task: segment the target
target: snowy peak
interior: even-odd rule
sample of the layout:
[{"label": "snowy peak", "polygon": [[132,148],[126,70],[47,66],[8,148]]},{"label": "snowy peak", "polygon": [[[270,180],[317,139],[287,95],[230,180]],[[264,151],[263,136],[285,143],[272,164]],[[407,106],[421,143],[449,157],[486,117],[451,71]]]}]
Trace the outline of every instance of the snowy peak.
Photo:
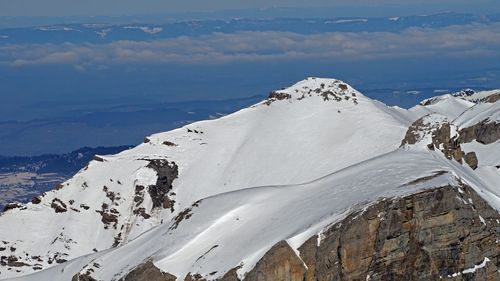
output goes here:
[{"label": "snowy peak", "polygon": [[485,91],[479,91],[477,92],[471,89],[466,89],[459,92],[452,94],[455,98],[456,97],[460,98],[464,100],[470,101],[477,104],[480,103],[493,103],[500,99],[500,89],[491,90]]},{"label": "snowy peak", "polygon": [[[90,164],[57,190],[48,192],[33,203],[5,212],[0,218],[0,237],[16,250],[11,253],[24,266],[9,270],[12,266],[0,264],[1,278],[33,273],[82,256],[122,246],[136,239],[156,226],[188,217],[199,208],[192,208],[194,202],[215,196],[261,186],[294,185],[311,181],[397,149],[408,125],[400,120],[393,109],[363,96],[341,80],[309,78],[283,90],[275,91],[276,96],[260,104],[217,119],[197,122],[175,130],[149,136],[138,146],[116,155],[98,156]],[[23,234],[17,231],[19,221],[23,221]],[[286,99],[277,99],[282,94]],[[47,239],[36,239],[35,235]],[[177,247],[183,243],[176,241]]]},{"label": "snowy peak", "polygon": [[[483,111],[487,108],[489,110],[499,107],[496,103],[500,98],[500,90],[480,91],[476,92],[470,89],[466,89],[456,93],[438,96],[424,100],[414,107],[410,109],[410,112],[419,117],[432,113],[438,113],[444,115],[450,120],[454,120],[458,118],[464,119],[467,123],[478,122],[484,119],[476,120],[481,117],[477,112]],[[465,117],[461,116],[468,112]],[[481,115],[491,115],[490,113]],[[462,124],[455,123],[459,126]]]},{"label": "snowy peak", "polygon": [[455,100],[461,100],[470,102],[474,104],[485,103],[493,103],[500,99],[500,89],[491,90],[485,91],[475,91],[471,89],[465,89],[458,92],[450,94],[447,94],[426,99],[420,102],[420,105],[425,106],[433,105],[445,101],[457,99]]},{"label": "snowy peak", "polygon": [[331,101],[347,103],[358,104],[358,98],[363,95],[346,83],[342,81],[334,79],[310,77],[287,88],[271,92],[268,98],[264,103],[270,106],[273,102],[285,100],[291,102],[312,98],[319,98],[324,101]]},{"label": "snowy peak", "polygon": [[[18,277],[22,280],[157,280],[153,278],[127,279],[147,267],[151,270],[171,274],[170,280],[251,280],[252,271],[264,264],[266,252],[278,249],[290,252],[299,266],[305,264],[300,247],[310,240],[315,246],[328,245],[327,236],[333,224],[344,225],[344,218],[353,211],[358,211],[383,199],[405,196],[445,186],[456,189],[466,178],[471,188],[491,196],[485,198],[500,208],[500,195],[497,188],[498,169],[490,165],[499,159],[488,157],[499,149],[496,123],[487,130],[477,129],[463,132],[451,116],[462,114],[461,118],[476,118],[483,107],[449,94],[443,100],[454,102],[457,106],[449,110],[448,103],[440,102],[410,110],[392,108],[364,96],[347,84],[337,79],[309,78],[290,87],[272,92],[268,99],[257,105],[217,119],[193,123],[178,129],[149,136],[141,145],[116,155],[98,156],[84,169],[63,185],[29,204],[16,207],[0,215],[0,279]],[[385,220],[383,209],[369,216]],[[424,199],[439,206],[441,196]],[[485,183],[475,175],[487,173],[489,181]],[[229,271],[235,274],[234,279],[222,279]],[[485,256],[479,256],[469,263],[478,264]],[[350,240],[342,245],[356,245],[358,241]],[[267,280],[292,280],[288,278],[263,278]],[[471,140],[479,141],[492,146],[477,145]],[[448,214],[440,209],[435,209],[437,215]],[[500,105],[490,103],[492,112]],[[470,268],[467,263],[453,268]],[[448,197],[452,202],[458,202],[453,195]],[[450,222],[448,216],[439,221]],[[342,235],[349,239],[358,235]]]},{"label": "snowy peak", "polygon": [[425,116],[421,118],[416,121],[411,125],[406,133],[405,137],[402,142],[402,146],[409,145],[419,145],[426,146],[434,142],[436,136],[436,132],[439,132],[445,126],[449,132],[450,126],[449,122],[446,116],[437,113],[433,113]]},{"label": "snowy peak", "polygon": [[437,104],[437,103],[449,100],[455,100],[456,98],[457,97],[452,94],[447,94],[439,96],[438,96],[426,99],[420,102],[419,104],[423,106],[428,106]]},{"label": "snowy peak", "polygon": [[[403,147],[417,147],[442,152],[447,159],[456,161],[461,164],[465,163],[473,169],[483,166],[498,167],[499,157],[487,155],[484,151],[497,149],[500,136],[500,102],[495,101],[496,91],[488,91],[476,93],[471,91],[464,91],[460,94],[446,95],[427,100],[426,105],[419,105],[410,110],[414,112],[433,112],[418,119],[410,126],[402,142]],[[473,105],[467,107],[467,102]]]}]

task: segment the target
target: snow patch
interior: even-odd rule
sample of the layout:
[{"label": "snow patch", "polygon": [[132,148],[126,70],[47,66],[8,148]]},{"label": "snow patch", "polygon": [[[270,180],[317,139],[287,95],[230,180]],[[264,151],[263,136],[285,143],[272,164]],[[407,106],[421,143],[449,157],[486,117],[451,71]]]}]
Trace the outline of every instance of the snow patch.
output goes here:
[{"label": "snow patch", "polygon": [[368,19],[364,19],[365,18],[361,19],[344,19],[332,21],[327,21],[324,23],[329,24],[336,24],[353,23],[363,23],[368,22]]},{"label": "snow patch", "polygon": [[162,27],[157,27],[139,26],[126,26],[123,28],[128,29],[136,29],[141,30],[146,33],[151,34],[155,34],[160,32],[164,30],[163,29]]}]

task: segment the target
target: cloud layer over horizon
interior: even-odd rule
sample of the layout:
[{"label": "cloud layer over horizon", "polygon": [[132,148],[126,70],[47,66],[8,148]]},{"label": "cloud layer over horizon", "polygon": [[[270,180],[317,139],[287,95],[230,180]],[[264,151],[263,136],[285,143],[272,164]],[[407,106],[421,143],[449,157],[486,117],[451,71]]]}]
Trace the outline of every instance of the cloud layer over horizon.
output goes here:
[{"label": "cloud layer over horizon", "polygon": [[74,43],[52,44],[6,45],[0,46],[0,64],[16,67],[40,65],[68,65],[82,71],[89,68],[120,64],[224,64],[238,62],[297,60],[319,60],[323,59],[347,61],[378,60],[411,57],[415,58],[436,56],[455,57],[500,57],[500,23],[487,25],[475,24],[460,26],[451,26],[437,29],[425,28],[410,28],[402,32],[339,32],[305,35],[289,32],[268,31],[264,32],[242,32],[230,34],[218,33],[194,37],[182,36],[177,38],[148,41],[117,41],[107,44]]}]

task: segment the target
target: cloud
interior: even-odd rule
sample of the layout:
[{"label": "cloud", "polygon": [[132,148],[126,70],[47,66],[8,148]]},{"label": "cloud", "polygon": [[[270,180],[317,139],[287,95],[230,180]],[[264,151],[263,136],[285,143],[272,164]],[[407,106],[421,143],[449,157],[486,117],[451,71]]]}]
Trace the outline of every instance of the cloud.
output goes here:
[{"label": "cloud", "polygon": [[175,38],[150,41],[118,41],[107,44],[74,44],[70,43],[58,44],[8,45],[0,47],[0,63],[13,66],[69,64],[82,71],[91,65],[100,66],[122,64],[221,64],[237,62],[246,62],[280,60],[309,60],[322,59],[346,61],[356,61],[394,58],[471,57],[500,57],[500,24],[482,25],[474,24],[463,26],[452,26],[440,29],[418,28],[411,28],[399,33],[383,32],[364,32],[356,33],[340,32],[305,35],[289,32],[244,32],[228,34],[218,33],[195,37],[184,36]]}]

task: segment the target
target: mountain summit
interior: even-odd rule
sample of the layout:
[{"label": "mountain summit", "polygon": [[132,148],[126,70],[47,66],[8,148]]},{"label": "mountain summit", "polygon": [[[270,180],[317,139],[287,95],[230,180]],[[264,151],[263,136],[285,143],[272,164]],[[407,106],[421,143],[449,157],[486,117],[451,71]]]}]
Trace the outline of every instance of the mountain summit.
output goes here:
[{"label": "mountain summit", "polygon": [[[433,279],[467,276],[480,281],[482,277],[497,278],[500,250],[495,241],[499,241],[500,177],[498,101],[469,102],[452,95],[419,105],[409,110],[390,107],[368,98],[338,79],[309,78],[287,88],[271,92],[268,99],[230,115],[214,120],[197,122],[172,131],[149,136],[139,146],[115,155],[98,156],[70,180],[25,205],[17,205],[0,216],[0,279],[31,280],[250,280],[381,280],[423,277]],[[449,111],[450,100],[458,106]]]}]

